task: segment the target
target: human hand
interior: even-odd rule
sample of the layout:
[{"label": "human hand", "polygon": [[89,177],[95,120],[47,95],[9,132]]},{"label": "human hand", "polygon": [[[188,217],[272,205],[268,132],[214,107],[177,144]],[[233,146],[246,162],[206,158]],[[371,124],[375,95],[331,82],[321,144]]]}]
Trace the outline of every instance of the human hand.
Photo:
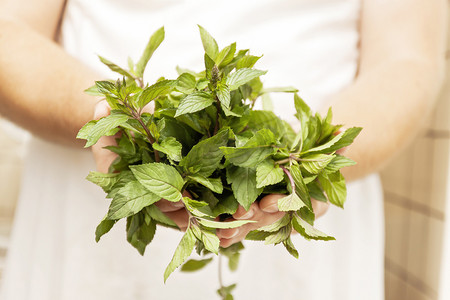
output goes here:
[{"label": "human hand", "polygon": [[[250,220],[257,221],[254,223],[249,223],[237,228],[227,229],[217,229],[216,233],[220,240],[220,246],[225,248],[230,246],[245,239],[246,236],[250,231],[255,230],[261,227],[272,224],[284,216],[285,212],[279,211],[277,203],[279,199],[287,196],[283,194],[270,194],[261,199],[259,203],[253,203],[247,212],[241,205],[229,221],[240,220]],[[329,204],[324,202],[311,199],[312,206],[316,217],[317,218],[325,214],[328,208]]]}]

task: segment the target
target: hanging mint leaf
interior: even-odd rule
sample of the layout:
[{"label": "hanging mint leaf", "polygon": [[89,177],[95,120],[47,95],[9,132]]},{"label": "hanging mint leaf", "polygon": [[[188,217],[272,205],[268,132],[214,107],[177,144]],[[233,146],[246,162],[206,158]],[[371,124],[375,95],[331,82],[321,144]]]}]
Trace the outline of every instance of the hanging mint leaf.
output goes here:
[{"label": "hanging mint leaf", "polygon": [[294,229],[303,236],[308,239],[319,240],[335,240],[335,238],[328,235],[318,230],[305,221],[296,214],[294,214],[294,218],[292,220],[292,224]]},{"label": "hanging mint leaf", "polygon": [[201,184],[209,189],[213,192],[220,194],[223,192],[223,187],[222,182],[220,178],[207,178],[199,174],[195,174],[193,175],[189,175],[187,178],[191,179],[196,182]]},{"label": "hanging mint leaf", "polygon": [[111,191],[112,187],[116,184],[119,179],[119,173],[104,173],[93,171],[91,171],[87,177],[86,178],[86,179],[99,186],[107,193]]},{"label": "hanging mint leaf", "polygon": [[144,255],[146,246],[152,241],[155,234],[156,228],[156,224],[150,220],[149,224],[145,222],[145,218],[143,213],[138,214],[134,215],[127,218],[126,231],[127,229],[127,240],[132,246],[136,248],[141,255]]},{"label": "hanging mint leaf", "polygon": [[147,164],[130,166],[130,168],[137,180],[147,189],[154,194],[169,201],[176,202],[182,199],[181,190],[184,184],[184,180],[183,179],[175,168],[171,166],[160,163],[151,163]]},{"label": "hanging mint leaf", "polygon": [[305,205],[295,192],[292,193],[278,200],[278,209],[281,211],[295,211],[305,206]]},{"label": "hanging mint leaf", "polygon": [[201,110],[213,104],[215,100],[212,95],[206,92],[195,92],[182,99],[178,108],[176,112],[175,117],[181,116],[181,115],[189,113],[193,113]]},{"label": "hanging mint leaf", "polygon": [[199,270],[203,268],[211,262],[213,258],[211,256],[211,258],[199,260],[196,260],[192,259],[183,264],[180,270],[183,272],[191,272]]},{"label": "hanging mint leaf", "polygon": [[100,242],[99,241],[102,236],[110,231],[117,221],[118,220],[111,220],[104,218],[101,222],[97,227],[95,233],[95,238],[96,242]]},{"label": "hanging mint leaf", "polygon": [[164,27],[162,27],[159,29],[151,36],[142,56],[141,57],[137,63],[135,68],[135,72],[138,77],[142,77],[143,75],[148,62],[152,56],[155,51],[163,41],[165,36]]},{"label": "hanging mint leaf", "polygon": [[187,229],[186,233],[183,236],[178,246],[175,251],[175,252],[171,261],[167,267],[164,273],[164,283],[173,271],[185,262],[188,257],[189,257],[193,250],[195,245],[196,239],[191,229]]}]

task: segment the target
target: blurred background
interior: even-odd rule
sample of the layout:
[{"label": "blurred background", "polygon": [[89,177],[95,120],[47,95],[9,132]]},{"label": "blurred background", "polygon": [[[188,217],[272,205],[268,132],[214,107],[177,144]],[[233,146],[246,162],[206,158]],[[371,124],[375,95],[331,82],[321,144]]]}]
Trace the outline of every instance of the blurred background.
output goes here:
[{"label": "blurred background", "polygon": [[[409,147],[381,172],[382,180],[384,185],[386,229],[385,279],[386,285],[386,300],[406,299],[411,300],[450,300],[450,126],[450,63],[448,58],[446,80],[433,114],[429,118],[426,128]],[[16,128],[5,128],[4,123],[0,128],[0,281],[4,265],[20,183],[24,145],[28,135]],[[13,138],[4,132],[16,132]],[[449,43],[447,57],[450,58],[450,41]]]}]

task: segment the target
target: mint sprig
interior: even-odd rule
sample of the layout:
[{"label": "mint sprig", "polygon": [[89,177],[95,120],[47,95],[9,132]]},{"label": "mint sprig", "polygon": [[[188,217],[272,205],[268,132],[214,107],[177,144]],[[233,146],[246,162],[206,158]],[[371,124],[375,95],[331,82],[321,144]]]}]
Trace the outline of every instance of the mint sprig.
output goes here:
[{"label": "mint sprig", "polygon": [[[100,186],[111,200],[108,212],[95,231],[97,241],[112,228],[118,219],[127,218],[127,240],[143,255],[146,247],[153,239],[158,225],[175,228],[176,224],[159,210],[155,203],[161,199],[175,202],[182,201],[189,215],[189,224],[164,274],[164,282],[179,265],[185,271],[194,271],[206,266],[212,259],[188,260],[195,247],[198,254],[209,256],[220,253],[229,258],[229,268],[236,270],[242,244],[238,243],[226,249],[220,248],[215,231],[220,228],[236,228],[252,221],[220,222],[235,212],[240,204],[246,209],[264,196],[275,192],[287,194],[278,201],[279,210],[287,212],[283,218],[274,223],[249,233],[246,239],[263,241],[267,244],[282,244],[293,257],[300,255],[289,237],[293,229],[307,239],[324,240],[335,239],[313,227],[315,217],[312,209],[311,198],[343,207],[346,196],[346,185],[339,169],[356,163],[335,152],[351,144],[362,128],[354,127],[341,132],[341,126],[332,124],[331,108],[325,117],[313,113],[293,87],[264,87],[260,79],[266,72],[254,68],[255,63],[262,57],[250,55],[248,50],[236,50],[236,42],[220,50],[215,39],[199,25],[200,35],[204,50],[205,71],[197,72],[178,68],[179,76],[175,79],[162,78],[150,85],[146,84],[143,77],[148,62],[164,39],[164,28],[158,29],[151,37],[143,54],[135,65],[130,58],[126,69],[102,57],[98,57],[108,68],[122,76],[121,79],[98,81],[85,92],[94,95],[102,95],[112,108],[110,116],[88,122],[79,132],[78,138],[86,140],[86,147],[92,146],[103,136],[118,135],[117,146],[106,147],[118,155],[107,174],[91,171],[87,179]],[[253,110],[256,99],[263,97],[265,107],[271,106],[268,92],[293,92],[297,118],[301,126],[300,132],[295,133],[289,124],[276,116],[273,112]],[[231,292],[235,285],[223,286],[217,291],[223,299],[232,299]],[[154,103],[154,114],[144,113],[144,105]],[[192,198],[182,197],[185,190],[191,194]]]}]

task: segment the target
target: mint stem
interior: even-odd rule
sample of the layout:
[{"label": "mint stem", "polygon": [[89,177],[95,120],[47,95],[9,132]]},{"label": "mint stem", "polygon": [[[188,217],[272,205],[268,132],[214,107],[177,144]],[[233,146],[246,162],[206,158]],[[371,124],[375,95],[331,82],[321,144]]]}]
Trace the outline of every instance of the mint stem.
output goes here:
[{"label": "mint stem", "polygon": [[290,172],[282,165],[280,165],[280,167],[287,176],[289,179],[292,189],[292,193],[295,193],[295,183],[293,178]]}]

